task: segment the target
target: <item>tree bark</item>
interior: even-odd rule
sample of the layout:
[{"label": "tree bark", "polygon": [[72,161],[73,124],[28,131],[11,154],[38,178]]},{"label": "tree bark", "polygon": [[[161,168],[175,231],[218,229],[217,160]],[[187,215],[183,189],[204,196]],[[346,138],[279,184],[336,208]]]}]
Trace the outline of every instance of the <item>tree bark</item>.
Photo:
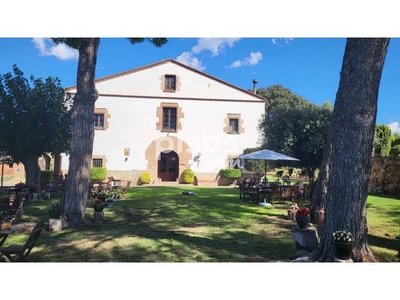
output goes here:
[{"label": "tree bark", "polygon": [[27,186],[31,183],[35,183],[38,187],[38,191],[40,191],[40,167],[38,161],[39,157],[33,154],[31,154],[27,153],[21,161],[24,166],[25,172],[25,182]]},{"label": "tree bark", "polygon": [[69,159],[69,167],[65,190],[63,194],[61,202],[63,209],[62,215],[66,217],[69,227],[76,227],[84,225],[84,221],[86,209],[86,205],[89,183],[89,173],[91,164],[94,136],[94,104],[98,97],[98,93],[95,87],[95,69],[100,38],[86,38],[82,40],[79,49],[79,57],[77,79],[77,91],[73,103],[71,122],[72,138]]},{"label": "tree bark", "polygon": [[372,149],[377,109],[377,102],[380,80],[389,42],[389,38],[373,38],[369,39],[357,38],[352,38],[347,40],[337,95],[326,147],[317,186],[313,195],[314,205],[320,201],[319,206],[325,201],[325,216],[322,237],[319,247],[310,257],[317,261],[334,261],[332,237],[334,231],[341,230],[350,231],[355,238],[355,243],[352,260],[356,262],[367,261],[376,261],[367,243],[367,231],[366,208],[367,192],[371,168]]}]

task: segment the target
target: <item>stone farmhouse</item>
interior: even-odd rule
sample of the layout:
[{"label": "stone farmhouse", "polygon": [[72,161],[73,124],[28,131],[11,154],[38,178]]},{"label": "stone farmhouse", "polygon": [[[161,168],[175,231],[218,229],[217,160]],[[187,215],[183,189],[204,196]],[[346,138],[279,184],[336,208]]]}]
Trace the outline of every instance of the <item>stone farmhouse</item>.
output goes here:
[{"label": "stone farmhouse", "polygon": [[[253,91],[247,91],[171,59],[162,61],[102,78],[96,79],[96,87],[99,93],[99,97],[95,104],[95,133],[92,163],[92,167],[106,167],[108,176],[112,176],[117,179],[136,182],[141,173],[146,172],[150,174],[152,182],[178,181],[182,171],[189,168],[193,170],[198,182],[217,182],[220,169],[232,167],[232,162],[245,148],[256,147],[259,137],[258,124],[265,110],[265,99],[255,94],[257,81],[253,80]],[[54,167],[64,174],[68,173],[68,156],[62,155]],[[67,93],[76,94],[76,85],[67,89]]]}]

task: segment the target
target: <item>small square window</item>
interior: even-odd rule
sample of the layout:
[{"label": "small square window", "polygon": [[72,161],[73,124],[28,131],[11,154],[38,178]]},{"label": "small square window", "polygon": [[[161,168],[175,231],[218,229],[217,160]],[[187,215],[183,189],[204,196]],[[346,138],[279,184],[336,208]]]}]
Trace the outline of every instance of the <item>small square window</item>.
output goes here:
[{"label": "small square window", "polygon": [[165,91],[175,91],[176,89],[176,76],[174,75],[165,75],[164,82],[165,83],[164,88]]},{"label": "small square window", "polygon": [[229,132],[232,133],[239,133],[239,119],[229,119]]},{"label": "small square window", "polygon": [[92,166],[95,167],[103,167],[103,159],[99,158],[93,158],[92,161]]}]

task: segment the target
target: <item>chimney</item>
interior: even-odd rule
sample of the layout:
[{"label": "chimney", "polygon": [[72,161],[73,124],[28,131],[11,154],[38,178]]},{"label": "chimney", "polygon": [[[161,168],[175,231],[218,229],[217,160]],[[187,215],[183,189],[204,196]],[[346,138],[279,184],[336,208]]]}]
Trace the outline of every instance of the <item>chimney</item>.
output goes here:
[{"label": "chimney", "polygon": [[257,90],[256,86],[257,84],[257,80],[255,79],[253,79],[253,93],[256,94]]}]

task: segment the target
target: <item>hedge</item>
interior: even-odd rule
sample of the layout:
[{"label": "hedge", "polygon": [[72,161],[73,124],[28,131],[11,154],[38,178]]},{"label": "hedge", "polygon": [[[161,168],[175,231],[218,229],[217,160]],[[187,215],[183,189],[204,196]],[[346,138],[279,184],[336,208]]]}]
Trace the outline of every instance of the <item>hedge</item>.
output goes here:
[{"label": "hedge", "polygon": [[220,176],[224,178],[230,178],[232,179],[241,178],[242,174],[242,170],[240,169],[221,169],[220,172]]},{"label": "hedge", "polygon": [[90,180],[95,182],[98,181],[103,181],[106,179],[107,175],[107,169],[104,167],[94,167],[90,168]]},{"label": "hedge", "polygon": [[50,170],[43,170],[41,171],[40,180],[40,184],[42,188],[46,185],[53,181],[54,171]]}]

